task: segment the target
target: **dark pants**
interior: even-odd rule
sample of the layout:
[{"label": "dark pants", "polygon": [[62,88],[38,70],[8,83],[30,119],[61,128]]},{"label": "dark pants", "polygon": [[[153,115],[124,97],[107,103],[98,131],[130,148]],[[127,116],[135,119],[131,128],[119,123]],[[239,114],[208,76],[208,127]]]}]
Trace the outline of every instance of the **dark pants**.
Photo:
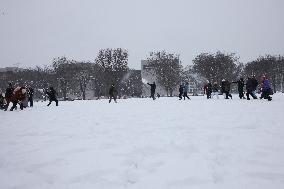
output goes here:
[{"label": "dark pants", "polygon": [[187,92],[185,92],[183,93],[184,101],[186,97],[189,99],[190,99],[188,96]]},{"label": "dark pants", "polygon": [[[10,110],[10,111],[14,111],[12,110],[17,109],[17,107],[18,101],[16,100],[17,101],[13,101],[13,105]],[[22,102],[20,102],[20,108],[22,111],[24,107]]]},{"label": "dark pants", "polygon": [[4,105],[4,109],[6,112],[8,108],[11,101],[11,98],[6,98],[6,105]]},{"label": "dark pants", "polygon": [[33,107],[33,97],[29,97],[28,100],[30,104],[30,107]]},{"label": "dark pants", "polygon": [[251,95],[253,98],[253,99],[257,99],[257,96],[255,94],[254,95],[252,91],[247,91],[246,96],[247,96],[247,100],[250,100],[249,96]]},{"label": "dark pants", "polygon": [[239,97],[240,99],[244,99],[245,98],[244,95],[244,91],[240,90],[239,91]]},{"label": "dark pants", "polygon": [[1,111],[3,109],[5,109],[4,102],[2,100],[0,103],[0,107]]},{"label": "dark pants", "polygon": [[153,100],[157,99],[155,97],[155,91],[151,91],[151,96],[149,97],[154,99]]},{"label": "dark pants", "polygon": [[179,100],[183,99],[182,98],[183,94],[181,91],[179,94]]},{"label": "dark pants", "polygon": [[268,101],[271,101],[272,99],[272,97],[270,97],[270,91],[268,90],[264,90],[266,91],[263,91],[260,98],[263,99],[261,98],[268,99]]},{"label": "dark pants", "polygon": [[209,92],[205,93],[207,94],[207,99],[211,98],[211,93]]},{"label": "dark pants", "polygon": [[230,99],[228,98],[229,96],[232,100],[232,96],[228,91],[224,93],[226,94],[226,99]]},{"label": "dark pants", "polygon": [[113,98],[116,104],[117,103],[116,98],[116,96],[112,95],[111,95],[109,100],[109,104]]},{"label": "dark pants", "polygon": [[58,100],[56,99],[50,99],[48,105],[46,106],[49,106],[53,100],[54,101],[56,102],[56,106],[58,106]]}]

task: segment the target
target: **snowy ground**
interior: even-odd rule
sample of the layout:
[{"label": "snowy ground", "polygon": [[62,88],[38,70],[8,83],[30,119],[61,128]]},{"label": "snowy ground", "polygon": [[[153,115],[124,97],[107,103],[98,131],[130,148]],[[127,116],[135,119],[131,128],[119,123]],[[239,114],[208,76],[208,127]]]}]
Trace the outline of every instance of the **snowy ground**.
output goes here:
[{"label": "snowy ground", "polygon": [[53,105],[46,107],[47,102],[41,103],[35,103],[35,107],[11,112],[0,112],[0,189],[116,189],[123,188],[156,189],[196,189],[221,189],[284,189],[284,95],[278,94],[273,96],[273,101],[269,102],[265,100],[239,100],[235,95],[233,100],[207,100],[203,97],[192,97],[191,101],[179,101],[175,98],[161,98],[155,101],[148,99],[136,99],[118,100],[117,104],[109,104],[106,100],[88,101],[60,102],[59,107]]}]

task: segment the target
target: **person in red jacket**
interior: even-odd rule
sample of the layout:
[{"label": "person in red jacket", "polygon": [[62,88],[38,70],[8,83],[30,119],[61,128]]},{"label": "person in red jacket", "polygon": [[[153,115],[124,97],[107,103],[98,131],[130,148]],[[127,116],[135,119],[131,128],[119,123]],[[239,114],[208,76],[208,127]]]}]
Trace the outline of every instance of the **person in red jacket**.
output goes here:
[{"label": "person in red jacket", "polygon": [[[16,109],[18,102],[20,105],[20,109],[23,110],[23,103],[22,101],[26,98],[27,92],[26,88],[24,87],[17,87],[13,92],[13,94],[11,98],[10,99],[13,104],[13,105],[10,110],[10,111],[14,111],[12,110]],[[5,105],[7,106],[8,109],[9,104]],[[7,110],[6,108],[5,110]]]}]

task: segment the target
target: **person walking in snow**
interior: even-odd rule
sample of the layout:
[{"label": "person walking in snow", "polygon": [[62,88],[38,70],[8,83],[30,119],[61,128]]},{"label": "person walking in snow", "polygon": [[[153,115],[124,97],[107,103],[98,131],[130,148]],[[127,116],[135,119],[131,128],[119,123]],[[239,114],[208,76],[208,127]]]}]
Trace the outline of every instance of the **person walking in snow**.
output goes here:
[{"label": "person walking in snow", "polygon": [[8,108],[10,103],[12,100],[13,93],[14,91],[14,86],[13,88],[12,83],[9,83],[7,88],[5,92],[5,96],[6,104],[4,108],[4,109],[6,112]]},{"label": "person walking in snow", "polygon": [[57,107],[58,105],[58,101],[56,96],[57,92],[55,91],[53,87],[50,87],[48,91],[45,93],[47,94],[49,98],[49,102],[47,106],[49,106],[53,100],[54,101],[55,101]]},{"label": "person walking in snow", "polygon": [[190,99],[188,96],[189,88],[189,82],[186,82],[183,89],[183,96],[185,101],[185,98]]},{"label": "person walking in snow", "polygon": [[112,84],[109,90],[109,97],[110,95],[109,100],[109,104],[113,98],[114,100],[114,102],[117,103],[116,98],[117,100],[117,91],[114,85],[115,84]]},{"label": "person walking in snow", "polygon": [[155,96],[156,85],[154,81],[153,84],[148,83],[146,84],[150,85],[151,89],[149,90],[151,90],[151,94],[150,98],[153,98],[154,101],[156,99]]},{"label": "person walking in snow", "polygon": [[20,105],[20,109],[23,110],[24,106],[24,101],[26,97],[27,93],[27,91],[25,87],[18,87],[14,89],[13,94],[11,98],[11,103],[12,101],[13,105],[10,110],[11,111],[12,111],[17,108],[17,104],[19,103]]},{"label": "person walking in snow", "polygon": [[268,101],[271,101],[272,99],[272,97],[270,97],[270,94],[272,90],[270,84],[270,83],[266,76],[263,76],[262,87],[262,93],[260,99],[265,98],[263,99],[268,99]]},{"label": "person walking in snow", "polygon": [[183,93],[184,87],[183,85],[180,85],[179,90],[179,100],[182,100]]},{"label": "person walking in snow", "polygon": [[243,77],[242,79],[241,77],[238,81],[234,82],[231,83],[237,83],[238,87],[239,97],[241,99],[245,99],[244,94],[244,85],[245,85]]},{"label": "person walking in snow", "polygon": [[232,95],[230,93],[230,87],[231,83],[226,79],[224,83],[224,89],[225,95],[225,99],[230,99],[228,98],[229,96],[232,100]]},{"label": "person walking in snow", "polygon": [[248,96],[252,96],[254,98],[252,99],[257,99],[257,97],[254,93],[253,95],[254,87],[254,86],[252,78],[248,76],[248,78],[246,84],[246,89],[247,93],[246,91],[247,100],[250,100],[250,97]]},{"label": "person walking in snow", "polygon": [[30,105],[30,107],[33,107],[33,100],[34,90],[30,85],[28,88],[28,101]]},{"label": "person walking in snow", "polygon": [[212,88],[212,94],[213,94],[212,98],[214,98],[214,96],[217,96],[217,99],[219,99],[219,95],[218,97],[219,93],[219,87],[217,82],[214,82]]},{"label": "person walking in snow", "polygon": [[211,98],[212,89],[212,85],[210,81],[206,81],[208,82],[204,85],[204,94],[208,95],[207,96],[207,99]]}]

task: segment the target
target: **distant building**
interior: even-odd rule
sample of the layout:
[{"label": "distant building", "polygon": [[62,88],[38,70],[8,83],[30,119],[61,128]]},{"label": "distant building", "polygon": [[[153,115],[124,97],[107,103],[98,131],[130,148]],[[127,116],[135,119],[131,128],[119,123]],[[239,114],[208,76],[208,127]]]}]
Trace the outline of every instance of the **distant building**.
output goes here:
[{"label": "distant building", "polygon": [[23,68],[15,67],[6,67],[4,68],[0,68],[0,72],[3,72],[1,73],[6,72],[14,72],[23,71],[24,69]]}]

